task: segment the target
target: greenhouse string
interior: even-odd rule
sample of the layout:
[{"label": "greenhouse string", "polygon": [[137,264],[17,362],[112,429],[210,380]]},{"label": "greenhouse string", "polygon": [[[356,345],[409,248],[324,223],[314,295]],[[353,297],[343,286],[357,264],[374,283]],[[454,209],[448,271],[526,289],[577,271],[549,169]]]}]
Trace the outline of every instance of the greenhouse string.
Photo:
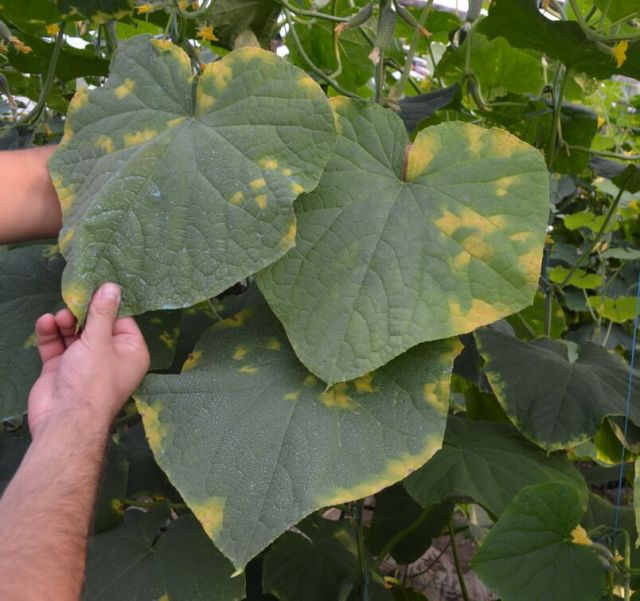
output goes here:
[{"label": "greenhouse string", "polygon": [[631,405],[633,382],[633,375],[635,364],[636,347],[638,339],[638,326],[640,311],[640,275],[639,273],[637,285],[635,313],[629,371],[628,384],[624,425],[619,477],[616,499],[616,504],[614,518],[614,548],[619,522],[619,517],[621,506],[621,501],[622,487],[624,475],[624,464],[625,448]]}]

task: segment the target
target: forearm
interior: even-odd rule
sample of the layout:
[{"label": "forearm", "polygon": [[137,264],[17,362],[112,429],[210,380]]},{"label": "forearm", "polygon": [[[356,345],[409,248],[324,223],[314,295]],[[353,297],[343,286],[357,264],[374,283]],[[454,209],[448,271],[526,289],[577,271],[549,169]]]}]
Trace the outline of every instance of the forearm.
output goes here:
[{"label": "forearm", "polygon": [[56,146],[43,146],[22,150],[0,152],[0,243],[16,242],[21,240],[57,237],[61,224],[61,213],[57,195],[51,181],[47,167],[48,159]]},{"label": "forearm", "polygon": [[42,431],[29,449],[18,472],[0,500],[0,599],[11,601],[40,601],[45,598],[59,601],[78,601],[83,581],[87,540],[108,434],[108,425],[86,429],[59,422]]}]

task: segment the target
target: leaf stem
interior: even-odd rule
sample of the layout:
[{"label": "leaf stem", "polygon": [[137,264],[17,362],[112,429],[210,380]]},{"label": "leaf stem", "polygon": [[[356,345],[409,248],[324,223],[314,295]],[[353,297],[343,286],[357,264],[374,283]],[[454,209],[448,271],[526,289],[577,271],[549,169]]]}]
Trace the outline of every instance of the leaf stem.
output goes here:
[{"label": "leaf stem", "polygon": [[296,7],[292,5],[286,0],[279,0],[280,3],[286,11],[302,16],[318,18],[327,20],[335,22],[346,22],[350,19],[341,17],[326,13],[323,13],[311,10],[307,10]]},{"label": "leaf stem", "polygon": [[594,155],[595,156],[599,156],[617,159],[627,161],[640,161],[640,154],[631,155],[627,155],[613,152],[609,151],[604,151],[596,150],[581,146],[575,145],[567,145],[566,148],[570,151],[582,152]]},{"label": "leaf stem", "polygon": [[456,572],[459,582],[462,596],[465,601],[470,601],[459,556],[455,540],[455,534],[453,530],[451,518],[448,527],[452,551]]},{"label": "leaf stem", "polygon": [[381,563],[385,558],[398,544],[422,525],[427,518],[430,512],[430,508],[427,507],[422,509],[417,519],[408,526],[398,532],[388,541],[377,555],[376,560],[377,563]]},{"label": "leaf stem", "polygon": [[568,78],[569,70],[564,65],[560,65],[558,69],[563,71],[560,75],[560,81],[557,93],[554,89],[554,106],[551,130],[547,151],[547,161],[550,172],[556,157],[556,145],[560,128],[560,121],[562,106],[566,83]]},{"label": "leaf stem", "polygon": [[566,285],[573,275],[582,264],[590,255],[599,243],[609,224],[616,212],[625,189],[626,184],[630,176],[629,174],[622,184],[601,226],[589,247],[577,260],[559,285],[560,288]]},{"label": "leaf stem", "polygon": [[[418,43],[422,34],[418,28],[416,28],[413,33],[399,82],[396,84],[396,88],[399,92],[399,96],[402,95],[410,73]],[[418,22],[420,26],[424,27],[431,8],[433,4],[433,0],[428,0],[421,13],[418,18]],[[427,44],[429,47],[429,41],[427,38]]]},{"label": "leaf stem", "polygon": [[580,10],[576,0],[568,0],[576,17],[577,22],[584,33],[589,39],[595,42],[620,41],[625,40],[633,40],[640,39],[640,33],[617,34],[605,35],[600,34],[590,28]]},{"label": "leaf stem", "polygon": [[355,505],[355,512],[356,532],[358,557],[361,573],[361,583],[362,601],[369,601],[368,588],[368,573],[365,556],[364,537],[364,499],[359,499]]},{"label": "leaf stem", "polygon": [[37,120],[41,114],[45,106],[54,82],[56,68],[64,41],[64,32],[66,25],[66,21],[61,21],[54,46],[46,77],[37,102],[33,109],[16,124],[20,125],[33,122]]}]

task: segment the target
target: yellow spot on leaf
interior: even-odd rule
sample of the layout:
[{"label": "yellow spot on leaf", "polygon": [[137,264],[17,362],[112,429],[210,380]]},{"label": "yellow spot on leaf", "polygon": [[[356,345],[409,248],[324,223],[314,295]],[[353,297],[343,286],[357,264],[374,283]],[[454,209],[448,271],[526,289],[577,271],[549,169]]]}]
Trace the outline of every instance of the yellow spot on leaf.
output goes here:
[{"label": "yellow spot on leaf", "polygon": [[266,194],[261,194],[255,197],[255,199],[256,203],[260,209],[265,209],[267,205],[267,202],[268,198]]},{"label": "yellow spot on leaf", "polygon": [[468,268],[471,261],[471,255],[467,252],[463,250],[452,259],[451,265],[454,270],[462,270]]},{"label": "yellow spot on leaf", "polygon": [[249,184],[249,186],[252,190],[256,191],[262,188],[266,187],[266,183],[265,179],[261,178],[257,178],[259,179],[252,180]]},{"label": "yellow spot on leaf", "polygon": [[108,136],[101,134],[96,140],[95,144],[96,148],[97,148],[107,154],[114,152],[115,146],[113,140]]},{"label": "yellow spot on leaf", "polygon": [[304,380],[303,383],[304,386],[311,387],[318,385],[320,383],[318,379],[312,374],[310,372]]},{"label": "yellow spot on leaf", "polygon": [[304,187],[299,183],[295,182],[290,185],[291,189],[294,194],[298,195],[304,192]]},{"label": "yellow spot on leaf", "polygon": [[123,81],[124,82],[115,88],[114,87],[114,92],[117,98],[121,99],[131,94],[135,89],[136,83],[132,80],[127,78]]},{"label": "yellow spot on leaf", "polygon": [[270,350],[277,351],[281,350],[281,344],[279,340],[275,338],[271,338],[267,341],[266,348]]},{"label": "yellow spot on leaf", "polygon": [[159,335],[160,342],[161,340],[169,350],[175,348],[177,342],[177,338],[173,335],[168,332],[164,331]]},{"label": "yellow spot on leaf", "polygon": [[162,449],[162,444],[168,433],[168,429],[167,425],[162,423],[159,417],[162,410],[162,406],[159,402],[153,403],[148,403],[135,396],[136,405],[139,413],[142,415],[145,434],[151,448],[155,453],[159,453]]},{"label": "yellow spot on leaf", "polygon": [[51,24],[47,24],[45,27],[46,33],[53,36],[58,34],[59,32],[59,26],[56,22]]},{"label": "yellow spot on leaf", "polygon": [[251,374],[255,374],[258,370],[258,368],[254,366],[248,365],[244,365],[246,366],[242,366],[239,370],[240,373]]},{"label": "yellow spot on leaf", "polygon": [[223,320],[215,324],[214,328],[220,329],[233,328],[244,326],[247,321],[251,318],[255,311],[255,307],[250,307],[243,310],[231,317]]},{"label": "yellow spot on leaf", "polygon": [[204,113],[214,106],[215,102],[215,98],[212,96],[206,93],[203,89],[199,87],[196,94],[197,100],[198,111],[199,115]]},{"label": "yellow spot on leaf", "polygon": [[139,5],[135,8],[139,14],[147,14],[155,11],[156,9],[152,4],[148,3],[144,3],[144,4]]},{"label": "yellow spot on leaf", "polygon": [[579,524],[571,533],[571,539],[573,543],[581,545],[590,546],[592,543],[585,529]]},{"label": "yellow spot on leaf", "polygon": [[435,392],[436,387],[437,383],[435,382],[426,382],[423,387],[423,397],[426,402],[430,404],[437,404],[438,398]]},{"label": "yellow spot on leaf", "polygon": [[350,410],[355,409],[357,405],[347,393],[347,384],[343,382],[334,385],[329,389],[320,395],[320,399],[326,407]]},{"label": "yellow spot on leaf", "polygon": [[282,167],[281,172],[285,177],[290,177],[292,174],[292,170],[289,168],[283,168]]},{"label": "yellow spot on leaf", "polygon": [[190,508],[200,522],[204,530],[211,539],[215,538],[219,532],[223,524],[224,514],[224,510],[226,499],[223,497],[214,496],[201,503],[196,503],[192,502],[187,499]]},{"label": "yellow spot on leaf", "polygon": [[65,302],[69,308],[76,317],[80,316],[84,316],[89,300],[90,296],[88,289],[84,285],[79,282],[74,282],[70,283],[64,283],[62,287],[62,295]]},{"label": "yellow spot on leaf", "polygon": [[519,257],[518,264],[522,271],[529,277],[537,279],[538,276],[541,269],[542,257],[542,245],[536,246],[530,251]]},{"label": "yellow spot on leaf", "polygon": [[281,239],[280,243],[283,248],[287,249],[292,247],[295,245],[295,241],[297,228],[297,224],[295,223],[290,224],[288,229],[284,236]]},{"label": "yellow spot on leaf", "polygon": [[124,505],[120,499],[114,498],[113,497],[110,504],[113,511],[118,514],[122,515],[124,512]]},{"label": "yellow spot on leaf", "polygon": [[72,99],[69,106],[69,111],[73,111],[77,110],[88,103],[88,92],[86,88],[82,87],[77,90]]},{"label": "yellow spot on leaf", "polygon": [[172,119],[167,122],[167,127],[170,128],[178,126],[186,120],[186,117],[179,117]]},{"label": "yellow spot on leaf", "polygon": [[419,136],[416,139],[413,145],[409,146],[404,177],[404,181],[411,181],[425,174],[429,166],[440,150],[440,142],[436,139],[429,136]]},{"label": "yellow spot on leaf", "polygon": [[211,41],[218,41],[218,37],[214,33],[212,25],[206,25],[202,24],[198,26],[197,35],[199,38]]},{"label": "yellow spot on leaf", "polygon": [[507,176],[496,180],[496,192],[497,196],[502,197],[506,195],[509,191],[509,188],[514,184],[518,182],[520,176]]},{"label": "yellow spot on leaf", "polygon": [[373,373],[368,373],[354,380],[354,384],[357,392],[360,393],[371,393],[375,392],[372,384],[373,378]]},{"label": "yellow spot on leaf", "polygon": [[291,391],[293,392],[286,393],[283,398],[286,401],[296,401],[299,399],[300,395],[300,391]]},{"label": "yellow spot on leaf", "polygon": [[264,157],[258,161],[258,165],[262,168],[268,170],[274,170],[278,169],[279,163],[275,158],[268,157]]},{"label": "yellow spot on leaf", "polygon": [[189,354],[183,365],[182,369],[182,373],[186,372],[194,368],[198,364],[200,363],[203,355],[203,352],[200,350],[195,350]]},{"label": "yellow spot on leaf", "polygon": [[240,360],[244,359],[249,350],[247,347],[240,345],[238,346],[237,346],[233,354],[233,359],[236,360]]},{"label": "yellow spot on leaf", "polygon": [[158,600],[159,601],[170,601],[170,599],[168,593],[164,593]]},{"label": "yellow spot on leaf", "polygon": [[302,75],[298,80],[298,84],[304,89],[311,92],[317,92],[319,88],[318,84],[310,77],[307,75]]},{"label": "yellow spot on leaf", "polygon": [[141,131],[130,134],[124,134],[123,138],[124,146],[129,147],[135,145],[144,143],[153,139],[157,136],[159,132],[154,129],[148,128]]},{"label": "yellow spot on leaf", "polygon": [[629,45],[629,40],[624,40],[617,42],[613,49],[613,55],[616,62],[617,69],[623,65],[627,58],[626,53],[628,49]]},{"label": "yellow spot on leaf", "polygon": [[62,182],[62,178],[58,177],[54,177],[52,180],[53,185],[54,185],[63,214],[66,214],[70,208],[75,198],[75,193],[71,187],[64,186]]},{"label": "yellow spot on leaf", "polygon": [[[197,95],[198,113],[201,114],[209,107],[214,105],[215,100],[227,87],[231,81],[233,74],[232,70],[223,59],[214,63],[207,64],[199,79]],[[212,97],[212,101],[206,99],[207,96]]]},{"label": "yellow spot on leaf", "polygon": [[235,205],[239,205],[243,202],[244,198],[244,195],[242,191],[237,191],[229,198],[229,202]]},{"label": "yellow spot on leaf", "polygon": [[70,227],[60,235],[58,244],[59,244],[60,251],[64,254],[68,249],[69,245],[73,239],[75,234],[75,227]]},{"label": "yellow spot on leaf", "polygon": [[469,146],[468,148],[470,155],[477,157],[481,155],[483,148],[483,141],[482,139],[487,132],[488,131],[476,126],[471,126],[466,128],[466,134]]},{"label": "yellow spot on leaf", "polygon": [[36,346],[37,340],[35,332],[34,332],[26,339],[23,345],[23,349],[27,349],[32,348]]}]

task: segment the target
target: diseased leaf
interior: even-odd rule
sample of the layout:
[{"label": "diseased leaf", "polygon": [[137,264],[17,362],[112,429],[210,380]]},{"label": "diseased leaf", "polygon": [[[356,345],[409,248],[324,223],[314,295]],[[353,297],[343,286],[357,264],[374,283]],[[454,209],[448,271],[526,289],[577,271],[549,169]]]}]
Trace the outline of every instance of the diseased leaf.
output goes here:
[{"label": "diseased leaf", "polygon": [[103,24],[110,20],[117,20],[130,15],[133,9],[134,0],[57,0],[57,5],[59,9],[64,15],[72,17],[77,16],[89,18],[95,24]]},{"label": "diseased leaf", "polygon": [[374,104],[337,97],[331,100],[339,133],[338,144],[315,191],[300,198],[295,207],[299,225],[295,248],[273,265],[258,274],[257,282],[275,313],[283,323],[298,357],[312,372],[329,384],[350,379],[379,367],[416,344],[463,333],[517,311],[530,304],[538,282],[549,197],[548,175],[541,154],[502,130],[489,130],[459,122],[444,123],[421,131],[411,147],[401,120],[391,111]]},{"label": "diseased leaf", "polygon": [[151,358],[150,371],[168,369],[173,362],[180,333],[181,317],[180,311],[154,311],[138,316],[136,320],[141,330],[150,353]]},{"label": "diseased leaf", "polygon": [[[475,333],[479,350],[486,363],[485,372],[500,403],[521,432],[548,450],[570,447],[589,439],[598,431],[604,416],[625,415],[629,367],[620,356],[592,343],[586,343],[578,347],[574,344],[542,338],[525,342],[484,327]],[[633,377],[634,384],[631,402],[631,419],[640,426],[640,375],[635,371]],[[573,345],[576,349],[570,352],[569,345]]]},{"label": "diseased leaf", "polygon": [[244,47],[207,66],[195,83],[187,54],[167,41],[138,36],[121,43],[111,65],[109,81],[103,88],[77,93],[70,106],[63,142],[50,161],[50,171],[62,205],[64,226],[60,235],[60,247],[68,263],[63,276],[63,295],[67,304],[82,321],[91,293],[104,281],[117,281],[123,289],[122,315],[189,306],[217,294],[280,257],[294,242],[296,225],[292,202],[300,192],[314,188],[336,138],[326,97],[308,76],[267,51]]},{"label": "diseased leaf", "polygon": [[472,562],[473,569],[488,586],[504,601],[564,601],[568,600],[593,601],[599,600],[605,591],[605,578],[604,567],[597,554],[586,545],[572,542],[572,534],[586,509],[586,499],[580,497],[574,487],[559,483],[549,483],[526,487],[519,492],[490,532]]},{"label": "diseased leaf", "polygon": [[616,323],[623,323],[629,320],[633,320],[638,312],[638,301],[636,297],[619,297],[615,298],[605,297],[599,295],[595,295],[588,298],[588,303],[599,315]]},{"label": "diseased leaf", "polygon": [[[604,280],[602,274],[589,273],[582,269],[577,269],[565,285],[583,289],[595,289],[602,286]],[[559,284],[563,282],[570,271],[569,269],[559,265],[556,265],[548,271],[549,279],[553,282]]]},{"label": "diseased leaf", "polygon": [[245,30],[250,29],[264,46],[268,46],[271,39],[271,35],[277,21],[277,17],[281,9],[281,5],[276,0],[217,0],[211,6],[211,20],[215,25],[215,34],[222,42],[232,45],[236,37]]},{"label": "diseased leaf", "polygon": [[34,245],[0,253],[0,419],[26,412],[28,393],[40,372],[41,364],[36,347],[34,328],[36,320],[44,313],[54,312],[62,306],[60,279],[64,263],[53,247],[46,245]]},{"label": "diseased leaf", "polygon": [[193,516],[185,515],[172,522],[162,531],[169,518],[169,513],[165,508],[147,513],[128,511],[123,526],[91,538],[89,544],[86,578],[83,601],[237,601],[244,599],[244,576],[231,577],[233,570],[232,566],[213,545]]},{"label": "diseased leaf", "polygon": [[158,462],[222,551],[239,569],[289,527],[318,508],[364,497],[396,482],[427,461],[441,445],[448,406],[450,372],[460,344],[451,339],[420,345],[377,371],[349,383],[341,383],[329,389],[306,370],[296,358],[281,327],[266,305],[247,309],[213,326],[204,336],[178,376],[148,375],[136,395],[137,406],[143,417],[147,438]]},{"label": "diseased leaf", "polygon": [[577,490],[581,498],[586,499],[587,491],[583,478],[564,458],[557,456],[546,456],[542,450],[523,438],[511,424],[472,421],[456,417],[449,417],[443,448],[437,452],[431,460],[405,480],[404,487],[423,507],[449,499],[472,499],[496,516],[501,514],[520,489],[526,486],[551,482],[560,482],[571,485]]}]

